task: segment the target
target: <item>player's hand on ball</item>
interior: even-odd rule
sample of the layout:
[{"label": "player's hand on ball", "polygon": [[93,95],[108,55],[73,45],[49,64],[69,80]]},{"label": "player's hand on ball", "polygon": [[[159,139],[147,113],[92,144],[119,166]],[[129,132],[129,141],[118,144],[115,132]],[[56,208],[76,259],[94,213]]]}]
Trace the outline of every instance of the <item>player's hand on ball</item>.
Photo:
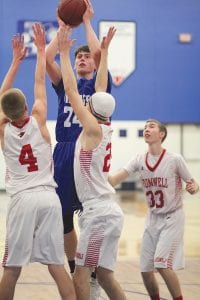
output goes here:
[{"label": "player's hand on ball", "polygon": [[94,10],[92,5],[90,1],[91,0],[84,0],[84,1],[86,5],[86,9],[83,15],[83,23],[87,23],[86,22],[91,20],[93,18],[94,14]]}]

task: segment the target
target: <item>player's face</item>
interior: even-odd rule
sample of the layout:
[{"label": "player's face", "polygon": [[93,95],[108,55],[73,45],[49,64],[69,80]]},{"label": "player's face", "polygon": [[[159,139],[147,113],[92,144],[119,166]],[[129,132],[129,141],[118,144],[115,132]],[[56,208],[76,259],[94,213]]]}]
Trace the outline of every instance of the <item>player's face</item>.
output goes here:
[{"label": "player's face", "polygon": [[94,60],[89,52],[79,52],[76,57],[75,60],[75,67],[74,67],[76,71],[79,76],[84,77],[88,75],[89,74],[93,74],[93,73],[95,69],[95,65]]},{"label": "player's face", "polygon": [[159,127],[157,123],[155,122],[147,122],[145,125],[143,133],[144,138],[145,142],[149,144],[158,143],[158,142],[160,143],[163,137],[163,132],[161,132]]}]

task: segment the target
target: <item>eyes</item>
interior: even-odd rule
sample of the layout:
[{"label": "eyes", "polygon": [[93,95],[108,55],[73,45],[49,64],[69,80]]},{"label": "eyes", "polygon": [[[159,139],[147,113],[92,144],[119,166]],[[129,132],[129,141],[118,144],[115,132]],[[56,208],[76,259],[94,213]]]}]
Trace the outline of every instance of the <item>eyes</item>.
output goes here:
[{"label": "eyes", "polygon": [[146,126],[145,124],[144,131],[148,128],[156,128],[156,124],[154,123],[148,123]]},{"label": "eyes", "polygon": [[78,56],[77,54],[77,59],[82,59],[82,58],[86,59],[90,59],[91,57],[91,55],[89,54],[79,54]]}]

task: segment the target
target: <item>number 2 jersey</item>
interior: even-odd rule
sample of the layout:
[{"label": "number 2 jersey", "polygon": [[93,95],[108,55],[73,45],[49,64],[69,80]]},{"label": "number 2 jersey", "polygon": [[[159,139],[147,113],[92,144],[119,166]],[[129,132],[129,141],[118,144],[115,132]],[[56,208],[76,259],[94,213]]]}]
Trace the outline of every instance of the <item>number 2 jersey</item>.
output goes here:
[{"label": "number 2 jersey", "polygon": [[80,136],[76,143],[75,151],[74,166],[74,176],[76,189],[80,202],[84,203],[84,202],[97,199],[108,200],[111,194],[115,194],[115,191],[108,181],[108,173],[110,168],[111,152],[111,138],[113,130],[111,129],[110,123],[105,124],[100,124],[102,131],[102,139],[99,145],[95,149],[91,150],[83,150],[80,141]]},{"label": "number 2 jersey", "polygon": [[128,162],[128,163],[124,168],[129,174],[137,172],[139,175],[149,208],[153,213],[158,214],[163,214],[175,211],[177,209],[183,206],[182,184],[182,180],[186,182],[192,178],[190,174],[183,158],[181,155],[168,152],[164,148],[160,156],[155,156],[148,153],[142,155],[138,155],[134,158]]},{"label": "number 2 jersey", "polygon": [[7,123],[4,130],[4,139],[3,152],[6,164],[6,179],[5,181],[7,193],[13,195],[24,190],[40,186],[48,186],[55,187],[57,186],[53,178],[52,167],[52,160],[51,145],[45,141],[41,133],[36,120],[34,117],[29,117],[21,128],[11,123]]}]

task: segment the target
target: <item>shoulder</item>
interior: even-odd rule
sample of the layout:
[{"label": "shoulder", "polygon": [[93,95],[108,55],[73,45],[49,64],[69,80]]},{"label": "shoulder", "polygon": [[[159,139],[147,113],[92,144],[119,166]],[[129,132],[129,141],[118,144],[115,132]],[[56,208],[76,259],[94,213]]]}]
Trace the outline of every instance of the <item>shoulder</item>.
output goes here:
[{"label": "shoulder", "polygon": [[182,155],[178,153],[166,151],[166,156],[167,158],[171,158],[171,159],[179,161],[179,160],[183,160],[184,159]]}]

